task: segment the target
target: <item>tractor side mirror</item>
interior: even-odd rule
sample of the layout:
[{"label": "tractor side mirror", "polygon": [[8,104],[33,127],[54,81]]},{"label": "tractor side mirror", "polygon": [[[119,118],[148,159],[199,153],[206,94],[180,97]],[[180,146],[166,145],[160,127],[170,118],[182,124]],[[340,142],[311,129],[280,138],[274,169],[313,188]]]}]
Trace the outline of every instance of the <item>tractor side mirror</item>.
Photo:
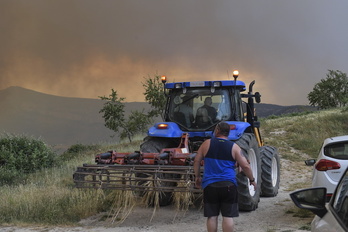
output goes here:
[{"label": "tractor side mirror", "polygon": [[255,101],[258,103],[262,102],[261,101],[261,94],[258,92],[256,92],[255,95]]}]

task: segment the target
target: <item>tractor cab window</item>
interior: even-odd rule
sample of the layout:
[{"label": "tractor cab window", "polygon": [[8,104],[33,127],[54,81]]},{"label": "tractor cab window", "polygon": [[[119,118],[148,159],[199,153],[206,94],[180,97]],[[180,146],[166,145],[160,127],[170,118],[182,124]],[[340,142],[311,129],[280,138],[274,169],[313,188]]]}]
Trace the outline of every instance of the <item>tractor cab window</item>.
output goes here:
[{"label": "tractor cab window", "polygon": [[213,94],[209,89],[192,88],[187,90],[184,94],[182,90],[173,91],[171,95],[170,104],[168,109],[169,111],[169,119],[185,129],[208,129],[212,127],[216,122],[224,120],[230,120],[232,113],[231,104],[231,100],[227,89],[216,89]]}]

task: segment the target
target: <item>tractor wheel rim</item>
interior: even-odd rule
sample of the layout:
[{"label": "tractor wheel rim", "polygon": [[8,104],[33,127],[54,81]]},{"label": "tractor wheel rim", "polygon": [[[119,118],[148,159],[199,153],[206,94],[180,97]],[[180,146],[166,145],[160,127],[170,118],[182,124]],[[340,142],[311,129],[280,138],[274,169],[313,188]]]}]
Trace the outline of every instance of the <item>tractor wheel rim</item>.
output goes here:
[{"label": "tractor wheel rim", "polygon": [[[257,168],[258,168],[256,155],[253,149],[250,149],[248,153],[249,160],[250,162],[250,166],[254,177],[256,182],[257,182],[258,178],[258,172]],[[253,185],[250,185],[250,181],[248,179],[249,192],[251,196],[254,196],[255,194],[256,193]]]},{"label": "tractor wheel rim", "polygon": [[277,183],[278,179],[278,162],[276,158],[274,157],[273,156],[272,161],[271,177],[272,179],[272,186],[275,187]]}]

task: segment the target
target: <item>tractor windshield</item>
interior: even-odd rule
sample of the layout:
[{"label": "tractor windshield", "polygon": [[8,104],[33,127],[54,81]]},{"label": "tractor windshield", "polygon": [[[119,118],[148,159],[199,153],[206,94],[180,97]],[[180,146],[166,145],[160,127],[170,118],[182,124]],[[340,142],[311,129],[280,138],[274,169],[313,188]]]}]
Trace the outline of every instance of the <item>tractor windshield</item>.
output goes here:
[{"label": "tractor windshield", "polygon": [[231,101],[229,97],[229,93],[227,89],[217,89],[212,93],[210,89],[205,90],[200,88],[189,88],[184,94],[182,90],[174,91],[171,94],[168,111],[169,120],[177,123],[181,126],[187,129],[208,129],[212,127],[216,122],[224,120],[230,120],[232,116]]}]

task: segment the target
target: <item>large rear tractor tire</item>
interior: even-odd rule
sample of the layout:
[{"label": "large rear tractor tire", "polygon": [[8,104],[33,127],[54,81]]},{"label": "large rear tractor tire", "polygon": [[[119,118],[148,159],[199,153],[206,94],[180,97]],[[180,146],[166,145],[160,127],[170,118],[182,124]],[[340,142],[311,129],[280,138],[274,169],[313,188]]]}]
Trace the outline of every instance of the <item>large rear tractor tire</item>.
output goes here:
[{"label": "large rear tractor tire", "polygon": [[163,148],[174,148],[178,146],[178,140],[169,138],[152,137],[148,136],[144,138],[144,142],[140,145],[140,148],[141,152],[152,153],[156,153],[160,152]]},{"label": "large rear tractor tire", "polygon": [[[172,139],[165,138],[151,137],[146,137],[140,147],[141,152],[150,153],[158,153],[164,148],[174,148],[178,146],[177,141]],[[159,205],[162,206],[166,206],[171,204],[172,200],[172,192],[161,192],[159,195]],[[153,176],[153,178],[165,179],[169,179],[176,178],[171,174],[162,174],[159,176]],[[161,186],[166,187],[171,187],[175,186],[175,183],[171,182],[160,182]],[[145,173],[140,177],[147,177],[150,175]],[[152,175],[154,174],[149,174]]]},{"label": "large rear tractor tire", "polygon": [[241,147],[241,148],[246,158],[250,163],[253,175],[257,184],[257,188],[254,190],[254,186],[250,185],[250,182],[247,176],[243,172],[237,173],[237,178],[239,198],[238,202],[239,206],[239,210],[244,211],[252,211],[256,209],[260,200],[261,184],[261,162],[259,149],[258,144],[255,138],[254,134],[248,133],[244,133],[240,139],[235,142]]},{"label": "large rear tractor tire", "polygon": [[264,146],[260,148],[261,159],[262,165],[261,164],[262,171],[261,178],[262,176],[261,192],[261,196],[268,197],[273,197],[277,195],[278,193],[279,186],[280,180],[280,161],[278,152],[276,148],[274,147],[268,146]]}]

